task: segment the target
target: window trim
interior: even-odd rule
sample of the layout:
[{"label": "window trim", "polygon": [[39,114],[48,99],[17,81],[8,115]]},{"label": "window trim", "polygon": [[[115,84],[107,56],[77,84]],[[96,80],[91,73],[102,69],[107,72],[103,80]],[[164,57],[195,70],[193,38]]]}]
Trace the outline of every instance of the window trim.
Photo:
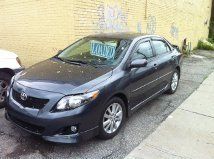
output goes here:
[{"label": "window trim", "polygon": [[[172,48],[170,46],[165,40],[161,38],[153,37],[152,39],[151,37],[151,42],[154,50],[155,56],[159,56],[171,53],[172,52]],[[169,49],[169,51],[161,54],[157,54],[156,49],[155,49],[153,41],[161,41],[167,45]]]},{"label": "window trim", "polygon": [[152,50],[153,57],[147,59],[148,62],[150,62],[152,58],[153,59],[156,55],[154,51],[153,46],[151,42],[151,39],[149,38],[145,38],[147,39],[142,39],[135,43],[135,46],[133,48],[129,57],[129,61],[131,61],[131,60],[133,56],[133,55],[141,43],[149,42]]}]

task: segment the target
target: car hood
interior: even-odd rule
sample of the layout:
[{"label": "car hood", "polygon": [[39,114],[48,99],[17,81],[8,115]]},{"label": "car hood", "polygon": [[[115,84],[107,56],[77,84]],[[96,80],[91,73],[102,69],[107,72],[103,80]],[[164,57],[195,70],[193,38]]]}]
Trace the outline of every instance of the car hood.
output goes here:
[{"label": "car hood", "polygon": [[18,56],[14,53],[6,50],[0,49],[0,58],[2,59],[11,58],[15,58]]},{"label": "car hood", "polygon": [[78,65],[66,63],[57,59],[52,58],[54,59],[49,59],[39,63],[23,71],[15,77],[15,81],[24,86],[36,89],[48,91],[53,92],[61,93],[66,95],[71,94],[77,94],[86,92],[98,84],[108,79],[112,74],[112,68],[108,67],[99,67],[95,68],[94,66],[88,65]]}]

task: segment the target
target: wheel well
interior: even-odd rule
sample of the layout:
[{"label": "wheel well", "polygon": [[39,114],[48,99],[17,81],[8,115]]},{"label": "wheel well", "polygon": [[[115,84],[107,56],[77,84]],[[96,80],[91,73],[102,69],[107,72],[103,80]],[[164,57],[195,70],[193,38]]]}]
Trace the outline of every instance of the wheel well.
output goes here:
[{"label": "wheel well", "polygon": [[118,97],[122,99],[125,105],[126,111],[126,115],[128,118],[128,100],[126,96],[127,95],[125,95],[122,93],[118,93],[113,96],[114,97]]},{"label": "wheel well", "polygon": [[179,74],[179,79],[180,77],[180,67],[178,66],[175,68],[178,70]]},{"label": "wheel well", "polygon": [[13,70],[8,68],[1,68],[0,71],[1,72],[7,73],[11,75],[12,76],[16,75],[15,74]]}]

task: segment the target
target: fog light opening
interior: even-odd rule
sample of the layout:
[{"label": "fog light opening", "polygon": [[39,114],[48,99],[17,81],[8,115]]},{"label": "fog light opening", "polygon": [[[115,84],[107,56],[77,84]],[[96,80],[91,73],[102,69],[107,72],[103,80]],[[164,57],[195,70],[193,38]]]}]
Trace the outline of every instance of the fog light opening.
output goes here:
[{"label": "fog light opening", "polygon": [[78,129],[77,130],[77,126],[71,126],[70,129],[72,133],[77,133]]},{"label": "fog light opening", "polygon": [[78,125],[71,125],[73,126],[69,126],[62,128],[64,129],[59,130],[60,133],[58,134],[65,135],[69,135],[78,133],[78,128],[79,130]]}]

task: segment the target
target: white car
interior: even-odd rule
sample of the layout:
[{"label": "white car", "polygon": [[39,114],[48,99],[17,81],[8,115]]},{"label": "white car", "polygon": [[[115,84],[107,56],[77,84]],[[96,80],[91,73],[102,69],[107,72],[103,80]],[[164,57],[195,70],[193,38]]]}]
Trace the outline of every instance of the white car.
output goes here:
[{"label": "white car", "polygon": [[0,107],[1,109],[4,105],[6,98],[6,94],[7,88],[9,84],[12,77],[17,73],[24,69],[21,64],[20,60],[16,54],[5,50],[0,49]]}]

